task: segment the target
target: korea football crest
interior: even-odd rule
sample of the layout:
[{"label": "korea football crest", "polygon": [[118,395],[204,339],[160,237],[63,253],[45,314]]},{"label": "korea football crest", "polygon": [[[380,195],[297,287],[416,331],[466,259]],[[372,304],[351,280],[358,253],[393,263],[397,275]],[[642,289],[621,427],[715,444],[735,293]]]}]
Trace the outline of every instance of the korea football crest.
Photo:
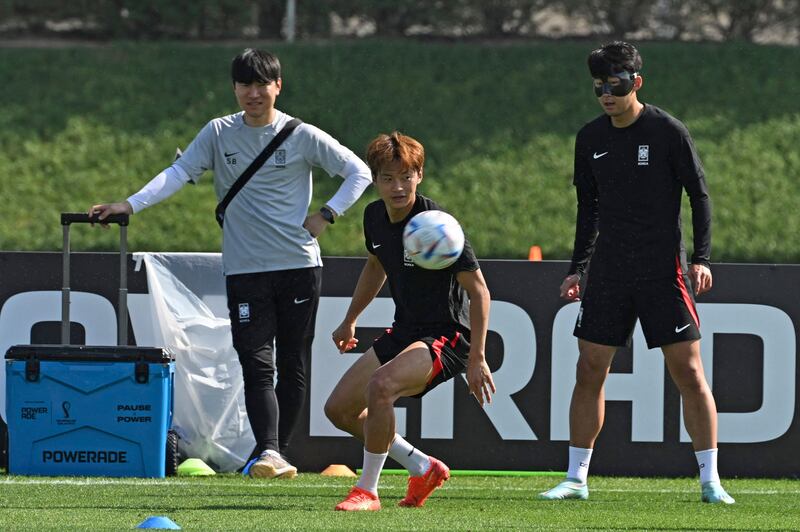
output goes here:
[{"label": "korea football crest", "polygon": [[275,167],[282,168],[286,167],[286,149],[277,149],[274,153],[274,157],[273,159]]},{"label": "korea football crest", "polygon": [[404,248],[403,253],[403,265],[407,267],[414,267],[414,263],[412,260],[410,255],[408,253]]},{"label": "korea football crest", "polygon": [[638,165],[641,166],[649,165],[649,145],[639,145],[638,148],[638,156],[637,154]]},{"label": "korea football crest", "polygon": [[250,321],[250,307],[249,303],[239,303],[238,308],[238,313],[239,323],[246,323]]}]

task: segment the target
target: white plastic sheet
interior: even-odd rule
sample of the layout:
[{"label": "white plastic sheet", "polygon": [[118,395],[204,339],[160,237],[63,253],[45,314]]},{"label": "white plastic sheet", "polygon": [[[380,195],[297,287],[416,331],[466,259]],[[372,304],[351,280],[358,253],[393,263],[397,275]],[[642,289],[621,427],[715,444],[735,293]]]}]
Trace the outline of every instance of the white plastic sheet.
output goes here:
[{"label": "white plastic sheet", "polygon": [[180,436],[179,448],[182,455],[203,460],[216,470],[223,472],[234,471],[243,465],[253,449],[255,442],[246,413],[241,368],[231,340],[230,321],[215,315],[201,298],[191,290],[170,271],[168,255],[144,254],[148,283],[153,306],[153,327],[156,339],[161,337],[162,345],[175,354],[176,364],[174,394],[173,427]]}]

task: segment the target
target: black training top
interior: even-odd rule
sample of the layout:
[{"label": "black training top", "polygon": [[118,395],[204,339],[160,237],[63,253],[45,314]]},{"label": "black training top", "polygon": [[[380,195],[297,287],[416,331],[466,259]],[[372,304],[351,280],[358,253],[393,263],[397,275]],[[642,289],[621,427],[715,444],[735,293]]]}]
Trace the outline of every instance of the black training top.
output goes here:
[{"label": "black training top", "polygon": [[442,270],[428,270],[414,264],[404,250],[402,235],[405,225],[414,215],[427,210],[444,210],[433,201],[418,194],[415,203],[407,218],[397,223],[390,223],[384,202],[380,200],[369,203],[364,212],[364,232],[367,251],[377,256],[386,274],[395,307],[394,328],[422,330],[456,326],[466,333],[469,329],[468,295],[456,280],[456,273],[463,271],[477,271],[479,265],[469,242],[466,238],[463,252],[454,264]]},{"label": "black training top", "polygon": [[711,226],[711,208],[702,166],[688,131],[682,123],[658,107],[646,105],[637,120],[630,126],[623,128],[612,127],[610,117],[603,115],[584,126],[576,136],[574,178],[578,199],[578,209],[574,251],[569,273],[583,273],[590,259],[592,274],[621,279],[651,279],[676,275],[678,260],[686,272],[686,258],[682,240],[680,214],[682,190],[686,189],[691,203],[694,247],[691,263],[709,265]]}]

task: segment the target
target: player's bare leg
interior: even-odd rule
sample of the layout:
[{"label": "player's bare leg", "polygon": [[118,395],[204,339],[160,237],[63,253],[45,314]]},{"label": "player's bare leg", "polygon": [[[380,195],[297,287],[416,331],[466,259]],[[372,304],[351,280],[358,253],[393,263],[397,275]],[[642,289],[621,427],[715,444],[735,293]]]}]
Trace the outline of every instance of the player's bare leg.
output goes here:
[{"label": "player's bare leg", "polygon": [[[368,389],[369,415],[365,425],[366,431],[365,449],[369,452],[386,451],[396,444],[392,441],[398,438],[395,434],[394,402],[401,397],[413,396],[423,391],[431,377],[433,367],[429,347],[422,342],[416,342],[391,361],[377,371],[370,382]],[[428,497],[450,477],[449,468],[442,462],[435,458],[422,455],[426,459],[427,467],[417,475],[412,474],[409,478],[407,493],[400,505],[406,507],[422,507]]]},{"label": "player's bare leg", "polygon": [[362,442],[364,441],[364,424],[367,414],[367,400],[365,391],[372,376],[380,366],[380,362],[371,347],[367,352],[360,356],[356,362],[350,367],[340,380],[329,397],[324,408],[325,413],[329,420],[338,428],[351,434]]},{"label": "player's bare leg", "polygon": [[395,433],[394,403],[401,397],[413,396],[424,390],[433,369],[433,364],[428,346],[422,342],[415,342],[389,362],[376,370],[373,374],[367,386],[368,416],[365,426],[365,448],[372,453],[387,452]]},{"label": "player's bare leg", "polygon": [[[325,405],[325,413],[328,418],[336,427],[349,433],[363,442],[364,438],[363,424],[367,416],[367,401],[365,391],[372,375],[380,364],[373,351],[369,350],[357,360],[345,374],[337,385]],[[408,470],[411,476],[422,476],[430,469],[430,457],[412,445],[399,435],[395,433],[389,451],[389,457],[395,460]]]},{"label": "player's bare leg", "polygon": [[730,504],[735,502],[721,485],[717,469],[717,416],[715,400],[706,380],[702,363],[699,340],[693,340],[666,345],[662,347],[669,372],[680,393],[683,403],[685,426],[691,438],[700,469],[702,502]]},{"label": "player's bare leg", "polygon": [[[325,405],[325,413],[335,426],[350,433],[363,442],[364,438],[364,423],[367,418],[367,400],[365,391],[373,374],[380,364],[373,351],[369,350],[350,368],[337,385]],[[416,486],[422,479],[427,483],[424,490],[414,489],[410,499],[408,494],[400,504],[406,506],[421,506],[433,490],[449,477],[449,468],[440,461],[425,454],[395,433],[389,447],[389,455],[409,471],[409,483]],[[433,489],[426,486],[430,483],[437,484]]]},{"label": "player's bare leg", "polygon": [[[325,414],[337,428],[348,432],[363,441],[364,437],[364,425],[367,415],[365,390],[375,370],[380,367],[380,362],[371,348],[352,365],[338,383],[325,405]],[[379,511],[381,507],[376,488],[371,490],[357,485],[351,489],[346,498],[334,508],[337,510],[348,511]],[[372,461],[378,460],[381,468],[385,457],[378,456],[377,458],[373,457]],[[365,467],[369,460],[365,451]]]},{"label": "player's bare leg", "polygon": [[[364,464],[358,483],[345,500],[336,507],[340,510],[379,509],[380,505],[377,495],[377,483],[388,451],[396,437],[395,430],[394,403],[401,397],[414,395],[424,390],[433,369],[428,346],[421,342],[415,342],[391,361],[372,372],[367,384],[363,386],[364,376],[369,368],[370,362],[364,362],[361,367],[355,368],[344,377],[326,405],[326,412],[331,419],[335,419],[340,428],[350,427],[353,434],[358,436],[359,426],[365,443]],[[353,392],[359,388],[366,391],[367,410],[365,411]],[[426,493],[419,506],[424,500],[437,485]],[[337,401],[350,407],[335,406]]]},{"label": "player's bare leg", "polygon": [[570,409],[570,435],[569,464],[566,480],[550,490],[539,494],[538,498],[545,500],[588,499],[587,475],[593,447],[604,421],[605,405],[604,384],[617,348],[594,343],[579,339],[578,343],[580,354],[576,369],[576,383],[573,391]]},{"label": "player's bare leg", "polygon": [[573,391],[570,409],[570,444],[575,447],[586,448],[592,448],[604,422],[605,406],[604,384],[617,348],[598,344],[579,339],[578,342],[580,354],[576,369],[576,382]]},{"label": "player's bare leg", "polygon": [[698,340],[670,344],[662,347],[668,370],[680,393],[683,403],[684,415],[686,428],[692,440],[695,451],[714,448],[717,446],[717,418],[715,401],[706,380],[700,354],[700,345]]}]

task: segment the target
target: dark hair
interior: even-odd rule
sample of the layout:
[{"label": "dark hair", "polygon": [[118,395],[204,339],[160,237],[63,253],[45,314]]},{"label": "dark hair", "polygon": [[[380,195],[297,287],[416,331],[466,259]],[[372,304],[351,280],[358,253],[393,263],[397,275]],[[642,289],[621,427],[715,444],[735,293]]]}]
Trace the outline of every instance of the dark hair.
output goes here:
[{"label": "dark hair", "polygon": [[606,44],[595,50],[590,53],[587,61],[590,72],[593,78],[604,78],[615,73],[626,71],[632,74],[640,71],[642,67],[642,58],[636,47],[629,43],[621,41],[616,41]]},{"label": "dark hair", "polygon": [[395,131],[390,134],[379,134],[368,146],[366,158],[374,179],[384,166],[394,161],[399,161],[404,170],[421,171],[424,165],[425,153],[422,144],[413,138]]},{"label": "dark hair", "polygon": [[276,56],[268,52],[256,49],[248,48],[238,55],[232,60],[231,71],[232,81],[247,84],[255,82],[268,83],[278,80],[281,76],[281,69],[279,60]]}]

